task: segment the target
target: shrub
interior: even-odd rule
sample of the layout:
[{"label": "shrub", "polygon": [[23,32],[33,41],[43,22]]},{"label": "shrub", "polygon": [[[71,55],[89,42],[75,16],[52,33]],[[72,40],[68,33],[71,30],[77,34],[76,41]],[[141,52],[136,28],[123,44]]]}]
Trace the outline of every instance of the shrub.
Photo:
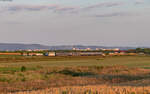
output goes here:
[{"label": "shrub", "polygon": [[62,94],[68,94],[67,91],[63,91]]},{"label": "shrub", "polygon": [[5,77],[0,77],[0,82],[8,82],[9,80]]},{"label": "shrub", "polygon": [[24,66],[21,67],[21,72],[22,72],[26,71],[26,67]]},{"label": "shrub", "polygon": [[26,79],[27,78],[23,77],[21,79],[22,82],[26,81]]}]

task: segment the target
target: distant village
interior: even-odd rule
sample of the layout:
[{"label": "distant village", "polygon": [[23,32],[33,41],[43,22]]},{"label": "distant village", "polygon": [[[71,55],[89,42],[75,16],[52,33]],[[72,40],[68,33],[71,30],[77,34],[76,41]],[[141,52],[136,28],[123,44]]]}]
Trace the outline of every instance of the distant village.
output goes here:
[{"label": "distant village", "polygon": [[7,50],[3,51],[0,51],[0,55],[14,55],[18,56],[16,55],[21,56],[123,56],[123,55],[125,56],[130,55],[134,56],[135,55],[145,55],[145,54],[144,50],[137,48],[137,49],[121,50],[119,48],[109,49],[99,48],[93,49],[89,48],[83,49],[76,48],[72,48],[72,50],[55,50],[39,49],[33,49],[21,50],[23,49],[12,51]]}]

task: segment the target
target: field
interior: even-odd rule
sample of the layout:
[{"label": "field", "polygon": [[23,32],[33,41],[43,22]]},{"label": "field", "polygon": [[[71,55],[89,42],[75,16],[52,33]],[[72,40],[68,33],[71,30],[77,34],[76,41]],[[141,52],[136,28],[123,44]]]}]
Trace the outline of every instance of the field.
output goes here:
[{"label": "field", "polygon": [[149,68],[150,66],[150,57],[148,56],[121,56],[107,57],[93,56],[84,56],[64,57],[32,57],[14,56],[0,56],[0,67],[15,67],[15,68],[23,66],[31,67],[35,67],[42,64],[42,66],[52,67],[57,66],[108,66],[121,65],[130,67],[134,67]]},{"label": "field", "polygon": [[[150,94],[150,91],[148,91],[150,88],[150,56],[115,56],[111,57],[91,56],[77,56],[71,57],[73,56],[61,57],[39,57],[35,56],[31,57],[15,56],[0,56],[0,91],[4,94],[8,93],[17,94],[15,93],[22,94],[49,94]],[[40,92],[47,92],[45,93],[38,93]]]}]

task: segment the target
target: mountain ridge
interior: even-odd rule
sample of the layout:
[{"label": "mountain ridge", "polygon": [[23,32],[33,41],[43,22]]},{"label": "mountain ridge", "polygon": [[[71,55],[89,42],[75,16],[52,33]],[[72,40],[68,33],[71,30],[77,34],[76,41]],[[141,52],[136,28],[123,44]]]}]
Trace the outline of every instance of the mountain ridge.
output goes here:
[{"label": "mountain ridge", "polygon": [[86,45],[65,45],[51,46],[44,45],[38,44],[30,44],[16,43],[0,43],[0,50],[18,50],[23,49],[21,50],[32,49],[41,49],[56,50],[71,50],[73,48],[85,49],[88,48],[94,49],[99,48],[109,49],[118,48],[122,50],[133,49],[137,48],[135,47],[123,47],[115,46],[117,47],[113,46],[92,46],[88,45],[90,46]]}]

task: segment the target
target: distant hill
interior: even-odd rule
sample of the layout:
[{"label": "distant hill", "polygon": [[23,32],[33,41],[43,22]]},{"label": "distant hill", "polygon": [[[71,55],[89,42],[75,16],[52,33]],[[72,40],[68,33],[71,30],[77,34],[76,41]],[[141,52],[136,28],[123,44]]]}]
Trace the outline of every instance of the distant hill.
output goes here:
[{"label": "distant hill", "polygon": [[99,48],[109,49],[118,48],[122,50],[132,49],[136,49],[136,47],[114,47],[100,46],[91,46],[77,45],[61,45],[59,46],[50,46],[50,50],[51,49],[55,50],[54,49],[58,50],[62,50],[69,49],[69,50],[73,48],[85,49],[88,48],[94,49]]},{"label": "distant hill", "polygon": [[13,50],[26,49],[49,49],[49,46],[46,46],[38,44],[24,44],[10,43],[0,43],[0,50]]},{"label": "distant hill", "polygon": [[65,45],[53,46],[49,46],[38,44],[26,44],[12,43],[0,43],[0,50],[12,50],[27,49],[42,49],[57,50],[71,50],[73,48],[77,48],[81,49],[90,48],[92,49],[101,48],[109,49],[118,48],[122,50],[133,49],[137,48],[135,47],[113,47],[99,46],[91,46],[77,45]]}]

